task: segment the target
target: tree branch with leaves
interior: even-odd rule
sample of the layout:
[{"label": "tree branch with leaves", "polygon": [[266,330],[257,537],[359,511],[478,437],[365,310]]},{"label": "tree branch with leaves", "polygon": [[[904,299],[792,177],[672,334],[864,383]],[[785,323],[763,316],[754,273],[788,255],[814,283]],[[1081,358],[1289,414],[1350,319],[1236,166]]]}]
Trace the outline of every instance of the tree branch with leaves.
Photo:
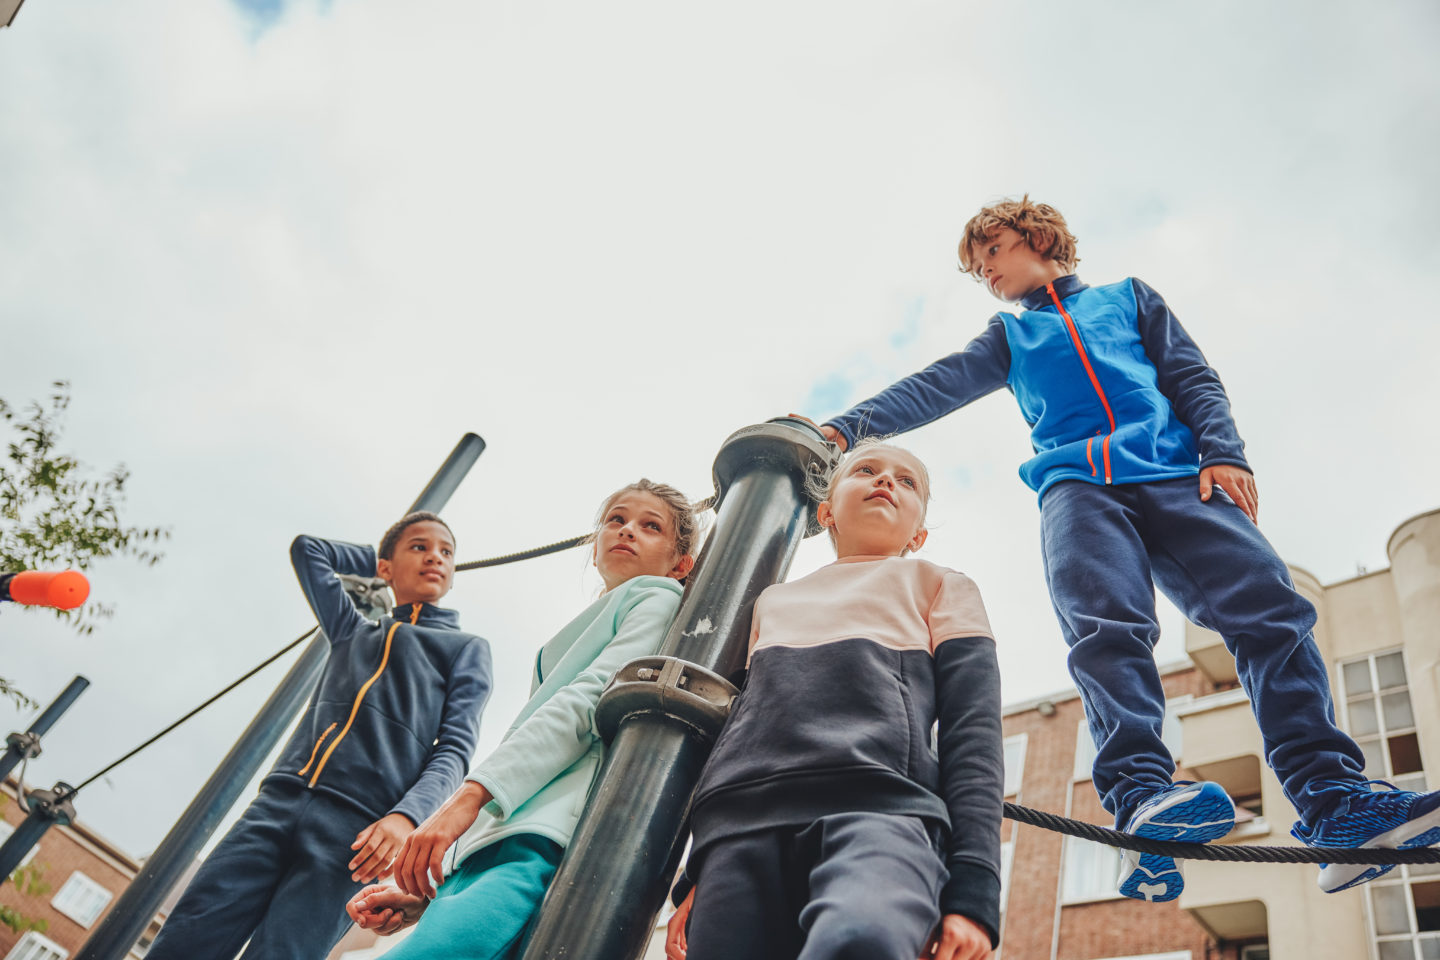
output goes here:
[{"label": "tree branch with leaves", "polygon": [[[97,559],[126,556],[153,567],[163,556],[157,546],[169,537],[168,528],[125,525],[120,516],[129,474],[123,463],[98,476],[79,460],[58,450],[71,395],[68,381],[55,381],[46,402],[33,401],[18,409],[0,397],[0,419],[10,434],[0,466],[0,573],[30,569],[89,568]],[[113,607],[93,600],[77,610],[47,610],[84,635],[93,632],[97,621],[113,616]],[[22,707],[37,705],[5,678],[0,678],[0,696],[8,697]]]}]

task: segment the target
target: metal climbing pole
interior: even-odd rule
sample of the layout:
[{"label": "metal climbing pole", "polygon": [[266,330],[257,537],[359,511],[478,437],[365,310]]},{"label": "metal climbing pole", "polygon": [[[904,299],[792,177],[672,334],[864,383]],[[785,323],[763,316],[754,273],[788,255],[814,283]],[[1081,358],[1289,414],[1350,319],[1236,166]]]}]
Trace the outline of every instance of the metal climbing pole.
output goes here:
[{"label": "metal climbing pole", "polygon": [[[317,627],[310,643],[161,843],[77,955],[76,960],[121,960],[144,932],[161,903],[206,842],[313,691],[328,656],[328,642]],[[461,440],[407,512],[422,510],[439,512],[485,448],[484,440],[471,432]]]},{"label": "metal climbing pole", "polygon": [[736,689],[725,679],[744,665],[752,607],[760,591],[784,576],[803,536],[818,531],[804,486],[807,475],[831,463],[835,453],[808,421],[782,418],[736,432],[724,443],[713,466],[719,500],[714,530],[691,576],[676,618],[657,657],[638,659],[619,671],[597,706],[597,725],[612,740],[595,792],[545,898],[523,960],[631,960],[642,951],[679,860],[685,839],[682,829],[691,793]]}]

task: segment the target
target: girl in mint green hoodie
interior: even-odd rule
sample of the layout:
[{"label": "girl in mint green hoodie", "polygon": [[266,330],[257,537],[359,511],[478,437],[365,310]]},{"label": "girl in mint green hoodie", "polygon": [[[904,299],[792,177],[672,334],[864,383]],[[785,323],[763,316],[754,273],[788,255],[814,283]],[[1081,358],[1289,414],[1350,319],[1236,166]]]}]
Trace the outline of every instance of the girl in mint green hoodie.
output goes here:
[{"label": "girl in mint green hoodie", "polygon": [[346,907],[359,926],[387,935],[418,922],[413,933],[385,956],[391,960],[495,960],[518,955],[521,940],[571,837],[602,763],[604,748],[593,723],[598,697],[616,669],[633,659],[655,654],[678,608],[682,580],[691,570],[698,522],[687,500],[674,488],[643,479],[616,492],[602,506],[593,540],[593,559],[607,590],[544,646],[537,657],[530,698],[496,750],[471,770],[465,783],[408,837],[391,868],[399,888],[374,884],[361,890]]}]

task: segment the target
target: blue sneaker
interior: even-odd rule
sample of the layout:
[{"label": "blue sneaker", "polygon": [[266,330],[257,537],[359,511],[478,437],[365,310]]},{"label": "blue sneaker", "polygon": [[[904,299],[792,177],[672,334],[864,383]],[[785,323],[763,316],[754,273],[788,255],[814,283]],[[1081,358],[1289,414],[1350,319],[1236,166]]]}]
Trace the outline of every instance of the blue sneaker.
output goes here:
[{"label": "blue sneaker", "polygon": [[[1290,833],[1308,846],[1355,848],[1378,847],[1408,849],[1430,846],[1440,841],[1440,792],[1421,793],[1401,790],[1384,781],[1374,780],[1360,783],[1344,797],[1335,813],[1319,820],[1312,828],[1296,822]],[[1337,892],[1372,880],[1390,871],[1395,864],[1321,864],[1319,886],[1327,893]],[[1384,786],[1385,790],[1371,790],[1373,785]]]},{"label": "blue sneaker", "polygon": [[[1214,782],[1198,783],[1183,781],[1158,790],[1140,805],[1124,826],[1123,832],[1150,839],[1201,843],[1225,836],[1234,827],[1234,806],[1224,790]],[[1183,890],[1184,882],[1180,865],[1171,857],[1124,850],[1118,884],[1120,893],[1126,897],[1153,902],[1166,902],[1176,899]]]}]

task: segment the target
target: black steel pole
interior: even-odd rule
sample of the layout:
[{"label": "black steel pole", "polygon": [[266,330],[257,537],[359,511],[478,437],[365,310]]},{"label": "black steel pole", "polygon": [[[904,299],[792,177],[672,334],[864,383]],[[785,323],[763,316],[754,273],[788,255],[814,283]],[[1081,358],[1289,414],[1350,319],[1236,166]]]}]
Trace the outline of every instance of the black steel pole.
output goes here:
[{"label": "black steel pole", "polygon": [[784,577],[802,537],[817,530],[804,487],[807,475],[833,462],[834,451],[807,421],[783,418],[733,434],[718,453],[714,473],[720,498],[714,532],[697,564],[659,657],[635,661],[618,673],[596,711],[602,730],[616,729],[594,794],[546,896],[523,960],[631,960],[641,954],[683,850],[683,824],[693,788],[735,691],[724,679],[744,665],[753,603],[761,590]]},{"label": "black steel pole", "polygon": [[[39,756],[41,751],[40,739],[90,684],[89,680],[77,674],[57,697],[30,725],[25,733],[11,733],[7,739],[7,748],[0,760],[0,782],[4,781],[21,760],[32,759]],[[0,881],[9,874],[0,874]]]},{"label": "black steel pole", "polygon": [[73,823],[75,811],[70,799],[75,790],[61,781],[53,790],[31,790],[24,799],[29,805],[28,815],[0,847],[0,883],[8,879],[27,854],[39,841],[52,825]]},{"label": "black steel pole", "polygon": [[[76,960],[121,960],[144,932],[162,902],[232,806],[296,714],[311,696],[328,656],[328,641],[317,627],[312,640],[180,818],[76,956]],[[408,511],[440,511],[483,450],[485,443],[477,434],[466,433]]]}]

